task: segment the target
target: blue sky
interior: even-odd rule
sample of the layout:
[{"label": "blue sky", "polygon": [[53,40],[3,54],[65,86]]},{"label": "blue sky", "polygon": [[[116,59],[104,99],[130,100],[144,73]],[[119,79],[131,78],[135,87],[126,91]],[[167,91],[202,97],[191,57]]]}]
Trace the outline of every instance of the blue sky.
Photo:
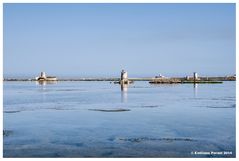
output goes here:
[{"label": "blue sky", "polygon": [[184,76],[196,71],[201,75],[220,75],[235,74],[235,29],[235,4],[4,4],[4,17],[3,22],[4,32],[3,67],[5,77],[16,76],[37,76],[42,70],[51,75],[55,75],[61,77],[104,77],[119,76],[120,70],[124,69],[128,71],[130,77],[139,77],[154,76],[160,73],[167,76]]}]

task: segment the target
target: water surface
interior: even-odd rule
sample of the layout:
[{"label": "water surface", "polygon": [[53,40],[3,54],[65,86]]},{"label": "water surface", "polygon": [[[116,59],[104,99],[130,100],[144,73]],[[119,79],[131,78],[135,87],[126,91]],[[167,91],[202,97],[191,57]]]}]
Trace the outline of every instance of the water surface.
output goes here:
[{"label": "water surface", "polygon": [[[49,84],[38,84],[34,82],[4,82],[4,105],[3,110],[4,124],[3,153],[4,157],[235,157],[235,82],[223,82],[223,84],[199,84],[151,85],[147,82],[136,82],[128,87],[124,87],[108,82],[85,82],[61,82]],[[197,153],[200,152],[222,152],[225,154],[217,154]]]}]

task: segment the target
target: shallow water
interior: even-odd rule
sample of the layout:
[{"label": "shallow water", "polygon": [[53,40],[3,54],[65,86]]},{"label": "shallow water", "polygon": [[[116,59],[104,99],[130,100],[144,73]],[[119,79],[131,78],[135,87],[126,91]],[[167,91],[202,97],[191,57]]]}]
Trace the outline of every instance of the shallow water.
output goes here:
[{"label": "shallow water", "polygon": [[[4,82],[4,103],[3,112],[4,124],[3,153],[4,157],[235,157],[235,112],[236,108],[235,93],[235,82],[223,82],[223,84],[200,84],[196,85],[190,84],[160,85],[151,85],[147,82],[137,82],[127,87],[122,88],[118,85],[108,82],[59,82],[55,84],[47,84],[43,85],[32,82]],[[221,152],[217,154],[208,154],[208,152]]]}]

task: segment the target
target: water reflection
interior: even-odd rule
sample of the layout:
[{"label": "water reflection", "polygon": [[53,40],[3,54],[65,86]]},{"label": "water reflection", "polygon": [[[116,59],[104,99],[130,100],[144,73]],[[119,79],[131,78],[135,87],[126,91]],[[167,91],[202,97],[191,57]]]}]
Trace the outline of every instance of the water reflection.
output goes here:
[{"label": "water reflection", "polygon": [[43,85],[44,86],[48,84],[57,84],[57,81],[36,81],[36,85]]},{"label": "water reflection", "polygon": [[45,102],[46,100],[47,95],[46,95],[49,89],[47,91],[47,85],[57,84],[57,81],[36,81],[36,86],[39,86],[39,88],[38,88],[41,94],[41,98],[40,96],[41,100],[41,102]]},{"label": "water reflection", "polygon": [[196,83],[192,86],[194,86],[194,97],[196,98],[197,97],[198,89],[198,84]]},{"label": "water reflection", "polygon": [[177,83],[167,84],[169,83],[165,84],[167,83],[163,84],[165,83],[160,83],[158,84],[150,84],[151,87],[173,87],[181,85]]},{"label": "water reflection", "polygon": [[128,84],[121,84],[121,101],[122,103],[126,103],[127,101],[127,94],[128,88]]}]

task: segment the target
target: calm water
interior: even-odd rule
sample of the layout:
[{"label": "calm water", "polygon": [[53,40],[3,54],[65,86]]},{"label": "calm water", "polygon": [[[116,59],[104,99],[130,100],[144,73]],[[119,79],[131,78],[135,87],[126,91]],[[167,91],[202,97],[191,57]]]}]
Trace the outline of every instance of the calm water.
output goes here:
[{"label": "calm water", "polygon": [[[3,110],[4,124],[3,153],[4,157],[235,157],[235,82],[225,82],[222,84],[199,84],[195,86],[191,84],[163,85],[151,85],[147,82],[136,82],[128,87],[124,87],[122,91],[120,86],[109,82],[59,82],[56,84],[47,84],[43,85],[32,82],[4,82],[4,105]],[[218,154],[207,154],[210,152],[218,152]]]}]

